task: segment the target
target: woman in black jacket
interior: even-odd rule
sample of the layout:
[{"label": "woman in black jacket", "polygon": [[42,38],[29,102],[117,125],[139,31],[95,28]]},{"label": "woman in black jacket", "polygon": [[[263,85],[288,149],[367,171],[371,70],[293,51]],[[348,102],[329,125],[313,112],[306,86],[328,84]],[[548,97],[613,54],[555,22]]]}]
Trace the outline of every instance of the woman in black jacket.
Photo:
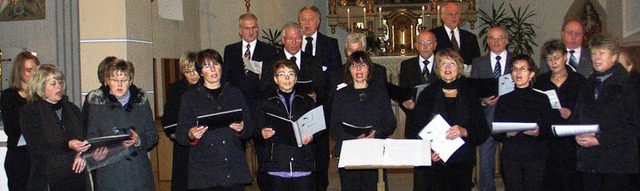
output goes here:
[{"label": "woman in black jacket", "polygon": [[188,147],[175,143],[175,131],[178,120],[178,113],[180,108],[182,95],[187,91],[190,86],[197,83],[200,77],[195,70],[195,63],[197,58],[197,54],[193,52],[188,52],[180,58],[179,66],[181,72],[184,76],[184,78],[170,85],[167,92],[167,97],[162,118],[162,123],[164,131],[167,137],[174,141],[173,148],[172,176],[171,181],[171,189],[175,191],[183,190],[187,190],[187,183],[188,151],[189,151]]},{"label": "woman in black jacket", "polygon": [[616,61],[619,48],[617,44],[609,37],[597,34],[590,43],[594,72],[588,79],[583,89],[579,92],[576,107],[571,121],[578,124],[598,124],[600,132],[579,135],[575,137],[578,145],[577,154],[577,170],[581,173],[584,190],[632,190],[629,181],[629,175],[638,172],[639,168],[638,145],[636,141],[640,131],[640,109],[638,105],[636,92],[629,82],[629,75],[622,65]]},{"label": "woman in black jacket", "polygon": [[[188,188],[199,190],[244,190],[244,185],[252,182],[243,146],[241,141],[252,137],[254,129],[248,107],[240,90],[221,80],[222,72],[221,67],[223,63],[222,58],[216,50],[208,49],[199,52],[195,67],[198,73],[203,79],[185,92],[182,98],[178,124],[176,131],[176,139],[179,144],[190,147],[188,169]],[[242,109],[242,121],[216,125],[207,127],[197,122],[198,116],[226,111]]]},{"label": "woman in black jacket", "polygon": [[19,120],[20,120],[19,113],[20,109],[27,103],[26,96],[27,98],[26,87],[30,76],[36,67],[40,65],[38,58],[27,51],[19,53],[13,64],[10,78],[9,79],[9,88],[3,90],[0,99],[0,104],[5,133],[8,137],[7,144],[7,151],[4,166],[6,172],[9,190],[26,190],[29,179],[30,167],[30,163],[29,156],[24,138],[20,129]]},{"label": "woman in black jacket", "polygon": [[286,132],[292,132],[290,123],[280,118],[296,121],[307,112],[314,108],[314,100],[310,97],[304,94],[297,94],[294,88],[297,79],[298,69],[296,63],[292,61],[283,59],[276,62],[273,66],[273,77],[278,87],[275,96],[268,98],[262,104],[258,111],[258,127],[262,127],[261,134],[266,147],[265,165],[261,166],[262,170],[266,172],[270,175],[267,181],[270,188],[277,191],[281,190],[286,191],[290,190],[307,191],[315,190],[315,182],[312,177],[311,173],[315,170],[313,145],[309,145],[313,139],[313,136],[302,137],[302,146],[298,147],[294,134],[286,134]]},{"label": "woman in black jacket", "polygon": [[[386,138],[394,132],[397,123],[390,104],[390,98],[384,89],[379,89],[378,86],[368,86],[373,78],[372,75],[373,64],[368,55],[362,51],[356,51],[348,58],[345,68],[345,81],[348,85],[337,92],[332,106],[331,121],[330,126],[338,140],[334,149],[336,153],[340,153],[342,141],[346,140],[366,138]],[[378,175],[377,170],[347,170],[340,167],[339,172],[341,184],[343,190],[375,190],[378,179]],[[370,130],[364,133],[350,131],[348,125],[358,126],[362,127],[371,126]]]},{"label": "woman in black jacket", "polygon": [[552,110],[547,96],[534,90],[531,86],[532,80],[535,75],[535,62],[527,55],[517,55],[512,58],[510,65],[511,67],[511,76],[515,84],[515,90],[500,97],[496,107],[494,122],[514,122],[537,123],[536,129],[522,132],[511,132],[496,134],[492,135],[496,140],[503,143],[503,149],[501,153],[502,176],[504,180],[506,190],[542,190],[542,183],[545,170],[546,160],[548,155],[547,140],[550,135],[550,114],[557,111]]},{"label": "woman in black jacket", "polygon": [[446,49],[437,53],[436,58],[435,72],[439,79],[428,87],[419,95],[415,109],[414,129],[420,129],[428,124],[433,115],[440,114],[451,126],[447,132],[447,139],[461,138],[465,141],[464,145],[457,150],[446,163],[439,158],[438,153],[432,153],[432,167],[414,167],[414,191],[433,190],[471,190],[472,169],[476,161],[476,146],[484,142],[489,135],[486,121],[476,92],[471,86],[468,80],[462,76],[464,65],[463,60],[457,52],[450,49]]},{"label": "woman in black jacket", "polygon": [[80,152],[88,150],[89,145],[85,143],[78,147],[72,141],[84,140],[85,132],[79,108],[68,100],[64,93],[65,76],[55,65],[45,64],[38,67],[30,77],[27,90],[27,99],[29,103],[22,108],[20,122],[31,158],[31,177],[29,181],[27,190],[58,190],[63,191],[86,190],[83,170],[85,166],[84,160],[80,159]]},{"label": "woman in black jacket", "polygon": [[[537,76],[535,81],[534,88],[543,91],[555,90],[561,105],[559,112],[553,112],[553,116],[552,124],[569,124],[569,119],[574,108],[579,90],[587,80],[581,75],[573,70],[570,65],[566,65],[567,59],[567,50],[563,42],[559,40],[550,40],[543,44],[541,58],[545,60],[549,67],[550,71]],[[552,191],[573,190],[581,190],[581,186],[576,168],[576,149],[575,138],[570,137],[553,137],[548,141],[549,157],[547,161],[546,172],[544,179],[544,190]]]}]

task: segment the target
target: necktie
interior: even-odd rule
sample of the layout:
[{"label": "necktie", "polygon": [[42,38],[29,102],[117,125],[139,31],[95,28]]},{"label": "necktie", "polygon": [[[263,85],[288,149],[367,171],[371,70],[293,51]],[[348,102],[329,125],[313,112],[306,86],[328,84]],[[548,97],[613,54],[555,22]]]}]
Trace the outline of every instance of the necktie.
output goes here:
[{"label": "necktie", "polygon": [[451,38],[452,46],[453,50],[459,51],[459,46],[456,38],[454,34],[454,30],[451,30]]},{"label": "necktie", "polygon": [[571,50],[569,51],[570,55],[570,58],[569,63],[573,68],[574,71],[576,71],[578,66],[578,62],[576,57],[574,56],[575,50]]},{"label": "necktie", "polygon": [[297,58],[294,56],[292,56],[292,58],[291,56],[289,60],[294,61],[292,62],[296,62]]},{"label": "necktie", "polygon": [[[251,45],[249,44],[246,45],[246,50],[244,54],[244,57],[249,60],[251,60],[251,54],[250,49]],[[248,69],[246,65],[244,65],[245,75],[248,73]]]},{"label": "necktie", "polygon": [[305,40],[307,41],[304,51],[306,53],[313,55],[313,38],[311,37],[306,37]]},{"label": "necktie", "polygon": [[497,77],[501,76],[501,66],[500,62],[501,56],[496,56],[496,62],[493,73],[494,78],[499,78]]},{"label": "necktie", "polygon": [[423,62],[424,66],[422,70],[422,76],[426,77],[425,78],[426,80],[428,73],[429,75],[429,71],[428,64],[431,62],[428,60],[424,60]]}]

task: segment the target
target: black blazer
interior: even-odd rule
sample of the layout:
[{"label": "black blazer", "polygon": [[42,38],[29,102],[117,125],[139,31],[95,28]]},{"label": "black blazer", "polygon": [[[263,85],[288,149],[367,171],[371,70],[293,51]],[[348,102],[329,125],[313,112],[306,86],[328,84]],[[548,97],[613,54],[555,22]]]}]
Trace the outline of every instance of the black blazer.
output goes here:
[{"label": "black blazer", "polygon": [[428,75],[426,79],[422,76],[422,70],[419,64],[419,57],[414,57],[401,62],[401,66],[399,76],[399,86],[407,88],[415,88],[415,86],[420,85],[426,83],[434,83],[437,79],[435,72],[435,64],[438,62],[434,60],[431,71]]},{"label": "black blazer", "polygon": [[315,57],[321,59],[322,65],[323,66],[327,67],[327,70],[336,70],[342,66],[341,55],[338,47],[338,42],[335,38],[329,37],[317,31],[316,49],[315,53]]},{"label": "black blazer", "polygon": [[[472,63],[471,78],[479,78],[481,79],[494,78],[493,73],[493,69],[491,66],[491,62],[490,53],[488,53],[483,56],[473,59]],[[492,123],[494,118],[495,106],[487,105],[483,107],[483,110],[488,124]],[[510,72],[511,53],[507,51],[507,55],[505,60],[505,67],[504,71],[501,75],[509,74]],[[497,83],[496,86],[497,88]]]},{"label": "black blazer", "polygon": [[[460,37],[459,41],[460,47],[460,53],[463,59],[465,64],[470,65],[473,59],[480,56],[480,49],[478,43],[477,36],[474,34],[465,30],[458,28]],[[450,39],[450,34],[448,34],[443,26],[430,30],[434,33],[437,40],[437,45],[435,51],[436,53],[441,50],[448,48],[452,48],[452,43]]]},{"label": "black blazer", "polygon": [[[224,52],[224,63],[222,66],[223,73],[222,78],[236,87],[240,88],[250,108],[256,108],[260,101],[259,85],[260,83],[259,75],[249,71],[245,76],[243,59],[244,52],[242,52],[242,41],[226,46]],[[263,61],[263,66],[265,61],[276,55],[276,48],[268,44],[262,42],[258,40],[255,48],[252,54],[251,59],[255,61]]]},{"label": "black blazer", "polygon": [[[301,51],[301,58],[300,71],[298,75],[298,81],[313,80],[313,84],[315,92],[317,96],[316,103],[323,103],[324,100],[326,100],[325,81],[320,60],[315,57]],[[276,93],[276,89],[278,88],[273,79],[274,74],[273,73],[272,68],[276,61],[282,59],[288,59],[283,50],[267,61],[263,62],[262,73],[262,78],[260,82],[260,92],[264,99],[270,97]]]}]

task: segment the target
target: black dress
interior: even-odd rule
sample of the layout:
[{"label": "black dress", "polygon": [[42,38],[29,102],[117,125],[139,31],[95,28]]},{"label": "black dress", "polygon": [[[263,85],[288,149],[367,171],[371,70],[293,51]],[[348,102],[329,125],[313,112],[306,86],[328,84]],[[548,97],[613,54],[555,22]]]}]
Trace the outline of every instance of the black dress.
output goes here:
[{"label": "black dress", "polygon": [[21,129],[28,144],[27,145],[31,158],[31,176],[29,181],[27,190],[47,190],[47,186],[51,190],[70,191],[86,189],[85,184],[84,173],[77,174],[72,171],[72,165],[76,152],[68,147],[68,142],[73,139],[84,140],[84,136],[86,132],[84,128],[79,108],[67,100],[66,96],[56,104],[52,104],[44,100],[40,100],[26,105],[21,109],[20,118]]},{"label": "black dress", "polygon": [[[178,121],[178,115],[180,108],[182,95],[189,89],[189,83],[186,79],[182,79],[170,85],[167,92],[167,100],[165,104],[162,119],[162,123],[163,127],[176,124],[173,128],[164,129],[165,135],[173,141],[173,160],[171,184],[171,189],[175,191],[188,190],[187,184],[189,147],[175,143],[175,130]],[[172,134],[174,134],[174,138],[170,138]]]},{"label": "black dress", "polygon": [[22,135],[19,124],[19,111],[27,102],[25,98],[21,97],[16,90],[9,88],[2,91],[2,95],[0,98],[0,103],[5,134],[8,136],[7,147],[7,152],[4,165],[7,176],[9,190],[26,190],[30,175],[29,176],[30,168],[30,159],[26,146],[17,146],[19,140]]},{"label": "black dress", "polygon": [[[489,134],[486,120],[480,103],[480,99],[476,96],[476,91],[470,85],[467,79],[463,77],[453,82],[449,83],[439,80],[428,87],[419,95],[415,109],[414,123],[412,125],[414,129],[420,129],[430,122],[431,118],[439,113],[450,125],[458,125],[466,129],[468,136],[462,138],[466,143],[456,151],[446,163],[441,162],[435,162],[429,167],[418,167],[414,168],[414,191],[431,190],[470,190],[473,186],[471,182],[472,176],[472,168],[476,161],[476,146],[480,145],[488,138]],[[442,90],[443,88],[448,89],[457,89],[459,94],[454,98],[446,98]],[[417,137],[417,135],[411,135],[411,137]]]},{"label": "black dress", "polygon": [[[573,136],[559,138],[555,137],[550,138],[548,143],[549,155],[547,162],[546,171],[544,179],[544,190],[554,191],[555,190],[559,191],[564,190],[582,190],[579,177],[576,168],[576,142]],[[551,80],[552,74],[548,72],[536,77],[534,88],[544,91],[555,90],[563,108],[567,108],[573,112],[577,98],[578,93],[581,87],[586,83],[586,79],[581,75],[567,68],[568,77],[558,88]],[[561,117],[559,112],[554,112],[552,124],[569,124],[570,121]]]}]

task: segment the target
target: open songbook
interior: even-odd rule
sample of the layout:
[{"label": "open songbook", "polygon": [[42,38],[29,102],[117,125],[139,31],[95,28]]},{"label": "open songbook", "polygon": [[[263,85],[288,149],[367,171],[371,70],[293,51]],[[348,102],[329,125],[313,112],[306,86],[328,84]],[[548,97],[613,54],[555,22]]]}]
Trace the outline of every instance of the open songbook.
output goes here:
[{"label": "open songbook", "polygon": [[431,157],[429,141],[416,139],[354,139],[343,141],[338,166],[340,168],[349,168],[372,167],[370,168],[397,166],[431,166]]},{"label": "open songbook", "polygon": [[590,125],[552,125],[552,129],[553,133],[556,137],[561,137],[572,136],[591,133],[598,133],[600,132],[598,124],[592,124]]},{"label": "open songbook", "polygon": [[243,62],[247,69],[248,70],[252,72],[257,74],[261,74],[262,66],[262,61],[258,61],[250,60],[243,56],[243,58],[242,56]]},{"label": "open songbook", "polygon": [[[122,142],[129,139],[131,135],[127,134],[119,134],[117,135],[113,135],[93,138],[86,140],[91,146],[87,151],[82,153],[81,156],[84,160],[85,159],[88,170],[92,170],[114,163],[124,159],[129,155],[128,149],[123,146]],[[99,157],[94,157],[94,155],[99,155],[98,151],[102,150],[107,153],[101,158]]]},{"label": "open songbook", "polygon": [[498,96],[502,96],[503,95],[511,92],[515,90],[515,85],[511,75],[510,74],[506,74],[501,76],[500,75],[498,82]]},{"label": "open songbook", "polygon": [[90,145],[91,143],[91,147],[94,148],[112,145],[121,143],[122,141],[130,139],[130,135],[128,134],[119,134],[117,135],[105,136],[101,137],[97,137],[86,140]]},{"label": "open songbook", "polygon": [[494,134],[504,133],[509,132],[519,132],[524,131],[535,130],[537,126],[537,123],[529,123],[509,122],[492,122],[492,129],[491,133]]},{"label": "open songbook", "polygon": [[559,109],[561,108],[561,104],[557,95],[557,92],[554,90],[553,89],[545,91],[539,90],[534,88],[533,90],[538,92],[541,93],[545,94],[548,98],[550,102],[552,110],[553,109]]},{"label": "open songbook", "polygon": [[197,126],[208,126],[210,130],[222,127],[227,127],[232,123],[239,122],[243,120],[243,116],[242,109],[233,109],[235,110],[231,110],[214,113],[203,115],[197,117]]},{"label": "open songbook", "polygon": [[447,162],[448,160],[465,142],[462,138],[458,137],[451,140],[446,138],[447,134],[446,131],[450,129],[451,127],[441,115],[437,113],[432,119],[419,133],[418,136],[424,140],[431,140],[431,149],[435,151],[444,162]]},{"label": "open songbook", "polygon": [[365,135],[365,136],[370,134],[373,130],[372,126],[359,126],[347,123],[348,122],[342,122],[342,125],[344,125],[347,132],[348,133],[351,135],[356,136]]},{"label": "open songbook", "polygon": [[307,136],[311,136],[318,132],[326,129],[325,119],[324,115],[323,106],[319,106],[309,111],[300,117],[297,121],[293,121],[289,119],[270,113],[266,113],[265,125],[271,128],[276,132],[276,136],[280,137],[278,139],[283,141],[282,144],[286,144],[288,145],[302,147],[302,138]]}]

